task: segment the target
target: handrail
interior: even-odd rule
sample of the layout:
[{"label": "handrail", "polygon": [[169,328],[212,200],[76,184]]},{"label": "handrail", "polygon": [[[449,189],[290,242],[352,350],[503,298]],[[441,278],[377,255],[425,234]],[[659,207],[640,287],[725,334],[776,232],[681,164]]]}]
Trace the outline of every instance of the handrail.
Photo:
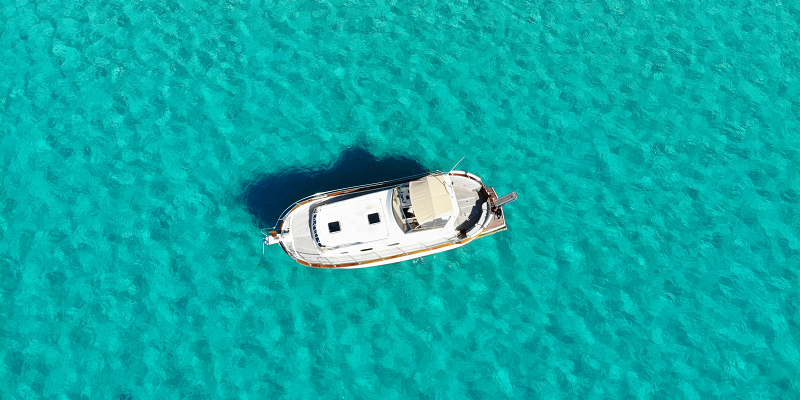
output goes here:
[{"label": "handrail", "polygon": [[[392,258],[404,255],[409,256],[422,250],[434,251],[434,247],[440,247],[443,245],[458,245],[463,243],[457,236],[450,239],[442,237],[443,241],[437,243],[439,244],[428,244],[421,242],[417,242],[418,249],[414,250],[409,249],[410,253],[399,246],[392,248],[398,251],[398,254],[384,256],[374,250],[370,252],[375,255],[383,261],[387,261],[387,258]],[[287,249],[287,254],[294,260],[301,263],[319,263],[319,265],[330,265],[337,269],[339,265],[348,264],[340,258],[335,258],[331,256],[317,255],[308,255],[304,257],[299,253],[291,249]],[[349,253],[345,255],[354,261],[355,265],[360,265],[377,261],[377,259],[360,260]],[[422,253],[420,256],[427,255]]]},{"label": "handrail", "polygon": [[311,225],[311,231],[313,239],[315,240],[317,244],[320,244],[319,235],[318,237],[317,228],[317,222],[316,215],[318,211],[318,210],[315,209],[313,214],[311,218],[312,218]]},{"label": "handrail", "polygon": [[285,209],[280,215],[274,226],[270,229],[275,230],[280,223],[292,209],[301,203],[316,198],[320,198],[332,193],[366,188],[374,186],[379,186],[407,180],[414,179],[438,173],[443,173],[439,170],[434,170],[423,173],[404,177],[380,182],[355,186],[344,188],[334,189],[329,191],[321,192],[308,196],[296,201]]}]

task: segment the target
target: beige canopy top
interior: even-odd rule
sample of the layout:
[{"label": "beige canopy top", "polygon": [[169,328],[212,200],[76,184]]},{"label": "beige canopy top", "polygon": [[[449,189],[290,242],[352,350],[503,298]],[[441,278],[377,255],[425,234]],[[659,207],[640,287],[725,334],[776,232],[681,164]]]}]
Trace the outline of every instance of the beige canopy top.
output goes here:
[{"label": "beige canopy top", "polygon": [[409,187],[409,192],[414,214],[417,220],[420,225],[451,213],[453,209],[450,196],[444,184],[444,175],[437,176],[429,176],[410,182]]}]

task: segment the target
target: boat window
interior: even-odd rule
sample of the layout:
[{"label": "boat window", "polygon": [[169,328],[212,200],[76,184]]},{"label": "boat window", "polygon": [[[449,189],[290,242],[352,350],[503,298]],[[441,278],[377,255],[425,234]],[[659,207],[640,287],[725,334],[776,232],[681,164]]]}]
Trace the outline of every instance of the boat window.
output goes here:
[{"label": "boat window", "polygon": [[368,249],[363,249],[361,250],[362,252],[367,251],[369,251],[373,249],[371,248],[366,248]]},{"label": "boat window", "polygon": [[398,244],[400,243],[394,243],[392,244],[388,244],[387,247],[390,246],[400,245]]},{"label": "boat window", "polygon": [[368,217],[369,224],[375,224],[380,223],[380,217],[378,213],[371,213],[373,214],[369,214]]},{"label": "boat window", "polygon": [[340,231],[341,230],[340,225],[338,221],[334,221],[336,222],[332,222],[328,223],[329,232],[331,233],[335,233]]}]

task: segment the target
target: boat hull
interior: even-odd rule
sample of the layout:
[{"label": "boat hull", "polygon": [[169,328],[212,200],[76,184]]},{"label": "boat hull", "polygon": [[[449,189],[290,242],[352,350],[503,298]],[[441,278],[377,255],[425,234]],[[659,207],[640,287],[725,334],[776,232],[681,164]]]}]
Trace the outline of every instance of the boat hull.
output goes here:
[{"label": "boat hull", "polygon": [[[508,229],[501,208],[492,207],[492,202],[498,198],[493,189],[485,186],[477,176],[460,171],[455,171],[445,175],[440,172],[440,176],[446,176],[452,190],[456,184],[463,186],[461,196],[454,196],[458,191],[453,189],[453,206],[462,207],[455,212],[463,212],[464,217],[454,217],[450,232],[443,228],[438,235],[445,234],[435,242],[421,240],[417,243],[407,242],[392,243],[379,249],[372,243],[363,243],[360,247],[369,247],[358,251],[344,252],[336,248],[332,251],[321,244],[314,221],[315,212],[327,203],[342,201],[341,199],[370,196],[380,198],[383,192],[390,192],[393,188],[411,181],[395,181],[319,194],[311,198],[297,203],[282,217],[276,230],[270,231],[270,238],[264,242],[278,243],[289,256],[301,265],[317,268],[332,269],[353,269],[384,265],[411,260],[459,248],[476,239]],[[461,218],[462,226],[468,225],[473,229],[454,230],[458,218]],[[416,239],[431,237],[428,233],[410,233]],[[457,202],[470,194],[475,196],[473,200],[464,199],[465,206]],[[470,200],[476,204],[469,204]]]}]

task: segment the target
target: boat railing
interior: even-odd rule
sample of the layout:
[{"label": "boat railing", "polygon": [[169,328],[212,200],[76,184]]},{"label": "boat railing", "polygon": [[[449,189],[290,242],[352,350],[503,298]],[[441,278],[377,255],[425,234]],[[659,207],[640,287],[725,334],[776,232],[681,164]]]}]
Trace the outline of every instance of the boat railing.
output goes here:
[{"label": "boat railing", "polygon": [[311,230],[312,236],[315,242],[319,245],[320,243],[319,237],[317,231],[317,215],[318,211],[316,208],[311,218]]},{"label": "boat railing", "polygon": [[305,197],[295,202],[286,208],[280,215],[274,226],[270,230],[275,230],[291,211],[299,204],[306,202],[310,200],[324,197],[333,193],[350,191],[364,189],[366,188],[383,186],[419,178],[433,174],[439,174],[444,172],[438,170],[434,170],[423,173],[404,177],[370,184],[358,185],[345,188],[341,188],[323,192],[316,193]]},{"label": "boat railing", "polygon": [[433,251],[433,247],[439,246],[443,244],[450,244],[457,245],[460,241],[458,237],[452,238],[443,238],[443,240],[428,242],[417,242],[410,247],[406,246],[406,249],[397,246],[392,249],[387,249],[379,251],[371,251],[367,253],[356,255],[346,253],[336,256],[332,256],[305,254],[300,254],[293,251],[288,253],[295,261],[300,260],[314,264],[332,265],[357,264],[369,263],[378,259],[385,260],[390,257],[407,256],[414,252],[421,250]]}]

